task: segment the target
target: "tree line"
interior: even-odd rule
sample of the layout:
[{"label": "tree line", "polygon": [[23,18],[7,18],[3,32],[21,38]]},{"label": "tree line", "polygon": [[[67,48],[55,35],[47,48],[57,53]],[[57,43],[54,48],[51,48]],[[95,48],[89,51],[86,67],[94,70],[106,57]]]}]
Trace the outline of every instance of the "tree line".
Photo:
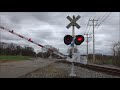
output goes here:
[{"label": "tree line", "polygon": [[113,63],[119,65],[120,67],[120,41],[119,41],[115,43],[114,42],[112,49],[113,57],[113,61],[114,59]]},{"label": "tree line", "polygon": [[51,56],[53,58],[61,58],[59,56],[53,53],[49,52],[39,52],[37,55],[37,57],[45,58],[49,58]]},{"label": "tree line", "polygon": [[[39,52],[37,55],[34,51],[34,48],[27,46],[22,47],[22,46],[12,43],[10,43],[0,42],[0,55],[18,55],[27,56],[31,56],[45,58],[50,58],[48,57],[52,56],[52,58],[61,58],[59,56],[54,54],[49,51],[43,52]],[[59,50],[55,48],[50,48],[53,50],[57,52],[59,51]]]},{"label": "tree line", "polygon": [[[107,63],[114,65],[120,66],[120,41],[117,42],[112,44],[114,45],[111,46],[111,50],[112,54],[111,56],[106,55],[98,54],[95,55],[96,59],[95,58],[95,63],[102,64],[109,64]],[[93,56],[93,54],[89,54],[88,56],[88,60],[91,62],[92,62]]]},{"label": "tree line", "polygon": [[[88,58],[88,62],[92,63],[101,64],[110,64],[120,66],[120,41],[119,41],[115,43],[112,44],[114,45],[111,45],[111,54],[113,55],[105,55],[99,54],[95,54],[95,60],[93,63],[93,54],[88,54]],[[69,48],[67,51],[67,53],[70,55],[68,56],[72,58],[72,48]],[[78,52],[78,50],[75,46],[74,51],[74,53]],[[87,58],[87,55],[85,55],[86,56]]]},{"label": "tree line", "polygon": [[[37,57],[46,58],[52,57],[53,58],[62,58],[60,57],[59,56],[55,54],[50,52],[49,50],[45,50],[44,52],[39,52],[37,55]],[[56,48],[49,45],[48,44],[49,48],[50,49],[56,52],[59,52],[59,49]]]},{"label": "tree line", "polygon": [[11,43],[9,44],[4,42],[0,42],[0,55],[16,55],[29,56],[34,56],[37,54],[34,52],[34,48],[27,46],[22,47],[19,45],[18,45]]}]

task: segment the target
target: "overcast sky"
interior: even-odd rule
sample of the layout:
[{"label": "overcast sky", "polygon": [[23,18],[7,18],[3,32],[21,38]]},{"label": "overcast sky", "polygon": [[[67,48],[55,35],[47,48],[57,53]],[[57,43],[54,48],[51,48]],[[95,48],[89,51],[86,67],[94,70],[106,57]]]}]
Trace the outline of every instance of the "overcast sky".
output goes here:
[{"label": "overcast sky", "polygon": [[[75,28],[75,34],[77,35],[79,34],[84,35],[85,31],[87,34],[87,32],[92,33],[92,26],[87,26],[88,21],[91,17],[91,19],[98,19],[100,16],[100,18],[97,23],[99,24],[110,12],[67,12],[0,12],[0,25],[13,30],[18,33],[22,35],[32,39],[34,41],[38,42],[39,44],[46,45],[51,45],[57,48],[59,48],[60,52],[64,53],[65,55],[67,52],[67,50],[70,46],[65,45],[63,41],[64,36],[72,33],[72,28],[68,29],[65,27],[71,22],[67,19],[66,18],[68,15],[72,17],[74,14],[75,16],[79,15],[82,17],[76,22],[82,27],[79,29]],[[119,28],[120,24],[120,20],[119,18],[120,16],[118,12],[112,12],[109,16],[98,28],[95,28],[95,52],[98,53],[104,54],[108,54],[108,55],[112,53],[111,50],[112,44],[115,42],[120,41],[120,30]],[[21,45],[28,45],[32,47],[37,51],[42,50],[39,47],[10,33],[1,29],[0,30],[0,39],[2,42],[13,43]],[[86,42],[85,42],[78,46],[77,46],[80,51],[80,53],[85,54],[86,54]],[[89,41],[89,53],[92,53],[93,47],[92,37]],[[91,21],[88,25],[92,25]],[[93,34],[90,35],[93,36]]]}]

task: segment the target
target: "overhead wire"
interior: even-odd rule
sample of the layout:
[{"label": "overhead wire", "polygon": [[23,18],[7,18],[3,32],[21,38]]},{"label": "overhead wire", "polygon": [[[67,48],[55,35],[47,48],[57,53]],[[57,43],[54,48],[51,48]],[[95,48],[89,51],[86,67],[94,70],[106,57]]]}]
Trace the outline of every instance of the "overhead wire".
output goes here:
[{"label": "overhead wire", "polygon": [[[102,12],[100,16],[96,19],[96,20],[100,21],[99,20],[104,17],[104,15],[106,15],[106,13],[104,14],[104,12]],[[95,29],[98,24],[99,23],[97,22],[96,22],[97,24],[95,25]]]},{"label": "overhead wire", "polygon": [[[99,16],[99,13],[97,14],[97,12],[95,14],[93,18],[93,19],[97,18],[96,20],[100,20],[102,17],[105,17],[105,16],[107,13],[104,14],[102,12],[101,15]],[[89,43],[92,40],[92,37],[89,39]],[[88,34],[91,28],[88,29]],[[89,25],[92,26],[92,25]],[[99,17],[98,16],[99,16]],[[98,18],[97,17],[98,17]],[[92,34],[92,33],[91,33]]]},{"label": "overhead wire", "polygon": [[[97,23],[97,25],[96,24],[94,29],[97,29],[100,26],[102,22],[103,23],[107,19],[107,17],[109,17],[110,14],[112,14],[110,13],[108,14],[108,12],[106,12],[103,14],[100,15],[100,17],[99,16],[97,20],[100,20],[101,22]],[[104,17],[106,17],[104,18]],[[108,15],[107,14],[108,14]],[[107,16],[106,16],[107,15]]]},{"label": "overhead wire", "polygon": [[97,19],[98,21],[103,15],[103,11],[101,14]]},{"label": "overhead wire", "polygon": [[[94,20],[97,16],[98,15],[100,15],[96,12],[93,17]],[[91,27],[89,28],[87,33],[89,33],[90,30],[92,25],[88,25]],[[89,20],[90,20],[90,19],[89,18]]]},{"label": "overhead wire", "polygon": [[97,28],[109,17],[112,12],[111,12],[100,22],[97,26]]},{"label": "overhead wire", "polygon": [[92,14],[88,21],[86,29],[84,35],[89,27],[89,21],[95,14],[95,12],[92,12]]},{"label": "overhead wire", "polygon": [[[91,26],[90,24],[89,26],[89,21],[93,16],[94,19],[95,17],[96,12],[93,12],[93,13],[92,17],[89,18],[87,25],[86,30],[84,33],[84,36],[87,32],[87,30],[89,30]],[[80,48],[81,48],[85,45],[81,45]]]}]

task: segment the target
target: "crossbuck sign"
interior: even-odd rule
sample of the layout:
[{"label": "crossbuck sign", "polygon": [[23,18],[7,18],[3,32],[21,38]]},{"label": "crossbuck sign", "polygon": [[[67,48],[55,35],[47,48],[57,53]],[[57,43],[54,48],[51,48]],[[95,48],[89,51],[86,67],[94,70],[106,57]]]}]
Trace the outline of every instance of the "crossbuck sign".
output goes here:
[{"label": "crossbuck sign", "polygon": [[76,26],[79,30],[80,26],[75,22],[80,18],[79,14],[76,18],[74,16],[73,20],[70,16],[67,16],[67,19],[71,22],[65,27],[68,29],[72,26]]}]

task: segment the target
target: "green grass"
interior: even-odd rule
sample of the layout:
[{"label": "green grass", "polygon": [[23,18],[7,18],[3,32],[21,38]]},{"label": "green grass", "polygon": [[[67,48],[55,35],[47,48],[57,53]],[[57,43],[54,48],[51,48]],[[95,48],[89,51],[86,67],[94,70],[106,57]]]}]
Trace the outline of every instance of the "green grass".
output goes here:
[{"label": "green grass", "polygon": [[108,60],[107,64],[111,64],[112,66],[113,62],[112,64],[112,59]]},{"label": "green grass", "polygon": [[7,55],[9,56],[5,55],[0,55],[0,60],[17,60],[15,61],[20,60],[27,60],[31,58],[30,56],[23,56],[19,55],[13,56]]}]

